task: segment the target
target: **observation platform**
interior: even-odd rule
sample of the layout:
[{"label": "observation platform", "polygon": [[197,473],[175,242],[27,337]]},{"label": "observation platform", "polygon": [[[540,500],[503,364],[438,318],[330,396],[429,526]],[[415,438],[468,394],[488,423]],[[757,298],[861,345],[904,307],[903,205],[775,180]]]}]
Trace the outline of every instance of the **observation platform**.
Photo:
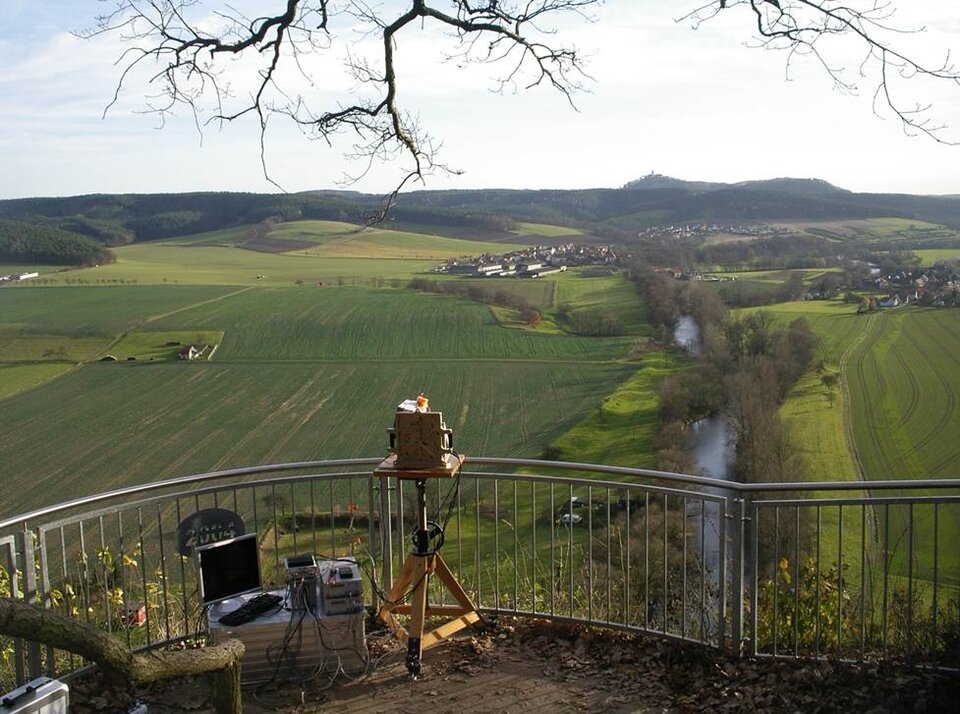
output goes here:
[{"label": "observation platform", "polygon": [[[341,678],[330,688],[328,680],[318,679],[300,686],[289,684],[244,694],[244,713],[310,714],[340,710],[358,714],[393,712],[484,714],[491,712],[581,712],[588,711],[646,713],[684,711],[807,711],[817,705],[840,711],[914,711],[914,704],[922,702],[920,711],[950,711],[960,692],[960,680],[950,673],[926,671],[899,665],[737,659],[693,644],[668,641],[649,635],[629,635],[584,625],[514,619],[502,620],[498,628],[478,634],[461,634],[424,653],[422,679],[412,681],[405,668],[403,649],[397,645],[379,651],[377,670],[351,681]],[[208,712],[209,685],[200,679],[160,685],[138,693],[150,711],[170,714]],[[71,711],[87,712],[90,695],[73,699]],[[102,698],[102,689],[96,688],[91,695]]]}]

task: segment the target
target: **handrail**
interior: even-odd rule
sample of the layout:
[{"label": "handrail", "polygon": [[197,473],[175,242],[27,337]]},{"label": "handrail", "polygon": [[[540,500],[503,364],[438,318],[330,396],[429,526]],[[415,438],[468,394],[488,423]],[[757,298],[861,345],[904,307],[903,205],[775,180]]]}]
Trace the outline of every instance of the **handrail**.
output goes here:
[{"label": "handrail", "polygon": [[592,472],[666,479],[689,484],[719,488],[742,493],[790,491],[804,490],[831,491],[883,490],[900,489],[935,489],[960,487],[960,475],[955,479],[912,479],[873,481],[834,481],[814,482],[746,483],[693,475],[647,469],[586,463],[551,461],[528,459],[492,457],[469,457],[469,464],[503,465],[525,467],[529,466],[545,468],[573,470],[587,470]]},{"label": "handrail", "polygon": [[[466,461],[472,466],[498,465],[519,468],[527,467],[598,473],[621,476],[645,477],[685,484],[722,489],[740,494],[797,491],[864,491],[910,489],[948,489],[960,487],[960,479],[914,479],[871,481],[786,482],[782,483],[744,483],[695,475],[639,468],[588,463],[501,457],[470,457]],[[74,508],[126,496],[239,476],[285,471],[352,466],[371,466],[382,462],[382,457],[372,457],[294,462],[227,469],[185,476],[103,492],[42,508],[0,520],[0,530]]]},{"label": "handrail", "polygon": [[269,472],[346,466],[375,465],[382,461],[383,457],[333,460],[295,462],[228,469],[186,476],[127,487],[83,497],[0,520],[0,530],[22,523],[74,508],[116,498],[195,483]]}]

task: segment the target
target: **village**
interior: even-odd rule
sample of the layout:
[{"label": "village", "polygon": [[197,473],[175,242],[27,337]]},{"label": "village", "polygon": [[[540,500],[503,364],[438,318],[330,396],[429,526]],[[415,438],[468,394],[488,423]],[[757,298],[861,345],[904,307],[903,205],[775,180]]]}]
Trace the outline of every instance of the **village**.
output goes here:
[{"label": "village", "polygon": [[584,245],[569,243],[556,246],[539,246],[497,255],[488,253],[462,261],[458,260],[449,261],[435,268],[434,272],[447,274],[489,278],[500,277],[535,278],[565,271],[569,267],[595,265],[616,265],[617,254],[608,245]]},{"label": "village", "polygon": [[885,275],[875,274],[861,282],[886,294],[887,296],[877,302],[879,307],[896,307],[907,304],[916,304],[935,307],[960,307],[960,262],[939,262],[933,265],[906,269]]},{"label": "village", "polygon": [[789,235],[792,231],[787,228],[762,224],[738,225],[740,224],[691,223],[679,225],[654,225],[641,230],[636,234],[640,238],[668,238],[676,240],[693,239],[703,239],[713,235],[720,235],[741,236],[747,239],[751,239]]}]

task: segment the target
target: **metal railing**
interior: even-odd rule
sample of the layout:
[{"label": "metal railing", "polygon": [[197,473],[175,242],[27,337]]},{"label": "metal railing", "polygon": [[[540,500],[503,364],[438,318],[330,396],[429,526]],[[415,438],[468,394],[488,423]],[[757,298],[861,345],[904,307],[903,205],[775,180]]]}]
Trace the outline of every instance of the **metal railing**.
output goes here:
[{"label": "metal railing", "polygon": [[[960,533],[960,482],[948,480],[769,484],[740,484],[695,476],[600,465],[518,459],[470,457],[458,479],[428,482],[428,511],[444,531],[443,557],[484,613],[546,617],[659,635],[749,654],[780,656],[830,656],[860,659],[885,653],[950,667],[960,665],[960,557],[955,546]],[[366,600],[374,611],[409,549],[415,502],[413,482],[372,477],[377,458],[268,465],[208,473],[118,490],[44,508],[0,521],[0,593],[27,600],[115,633],[133,647],[152,647],[204,632],[194,560],[178,554],[173,545],[178,524],[197,510],[214,507],[234,511],[259,538],[265,586],[283,583],[282,558],[295,553],[357,557],[367,575]],[[85,664],[74,657],[33,643],[0,638],[0,685],[10,687],[40,674],[61,675]],[[436,588],[431,599],[443,605],[444,591]]]}]

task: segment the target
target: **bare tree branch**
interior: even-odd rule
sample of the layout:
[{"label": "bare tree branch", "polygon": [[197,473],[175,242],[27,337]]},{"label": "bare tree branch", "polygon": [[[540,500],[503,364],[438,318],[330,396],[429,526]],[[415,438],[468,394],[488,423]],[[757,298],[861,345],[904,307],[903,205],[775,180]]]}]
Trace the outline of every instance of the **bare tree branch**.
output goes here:
[{"label": "bare tree branch", "polygon": [[[746,10],[751,14],[758,45],[788,51],[788,65],[798,55],[811,55],[823,67],[838,91],[850,94],[859,93],[858,80],[867,78],[872,65],[876,65],[874,111],[879,117],[881,104],[886,105],[900,121],[907,134],[923,134],[942,144],[957,145],[960,141],[948,138],[945,133],[947,126],[931,116],[932,105],[903,99],[903,83],[918,78],[944,80],[960,87],[960,71],[951,60],[949,52],[945,50],[942,62],[931,65],[898,49],[894,44],[898,36],[923,32],[925,28],[905,28],[894,25],[895,7],[891,0],[712,0],[681,17],[679,21],[691,21],[695,28],[726,11]],[[838,36],[851,40],[860,59],[853,69],[838,61],[824,47],[825,42]]]},{"label": "bare tree branch", "polygon": [[[386,202],[387,209],[401,188],[437,170],[450,171],[436,160],[436,145],[398,101],[399,37],[413,23],[431,23],[451,31],[452,41],[466,61],[494,63],[510,60],[510,71],[498,80],[501,88],[526,75],[526,87],[546,84],[570,99],[585,76],[578,50],[552,44],[553,32],[546,24],[554,16],[572,13],[582,15],[601,0],[457,0],[441,3],[453,9],[445,11],[429,0],[404,0],[402,12],[374,9],[361,0],[283,0],[277,13],[249,20],[233,9],[224,9],[212,16],[202,0],[117,0],[113,11],[99,18],[96,29],[85,36],[114,32],[131,45],[118,63],[122,69],[112,106],[133,74],[148,64],[159,68],[146,81],[160,87],[164,101],[149,108],[162,117],[181,105],[209,121],[230,122],[252,114],[259,120],[262,147],[269,114],[284,114],[307,132],[330,143],[333,135],[349,131],[355,138],[353,156],[384,162],[404,156],[410,164]],[[378,38],[379,54],[372,64],[362,57],[349,57],[348,68],[361,90],[351,103],[317,112],[306,93],[285,91],[278,80],[278,71],[292,69],[315,88],[324,84],[304,68],[306,57],[331,54],[331,27],[336,20],[340,28]],[[225,80],[228,70],[242,58],[252,65],[253,88],[244,97],[236,98]],[[213,99],[213,109],[203,106],[201,101]]]},{"label": "bare tree branch", "polygon": [[[224,123],[255,115],[261,132],[261,160],[268,179],[264,139],[270,115],[279,114],[292,119],[308,136],[331,143],[336,134],[354,137],[353,157],[365,160],[364,174],[376,162],[401,159],[405,164],[396,188],[385,201],[384,211],[395,201],[398,190],[436,171],[450,171],[436,160],[439,146],[400,103],[398,86],[403,67],[399,40],[410,30],[429,25],[450,33],[451,54],[460,63],[483,63],[503,68],[497,88],[547,86],[571,100],[587,77],[579,50],[560,42],[551,22],[565,16],[586,18],[603,0],[391,0],[387,3],[362,0],[270,0],[275,12],[250,19],[222,0],[113,0],[115,5],[86,36],[114,32],[130,45],[118,62],[121,69],[113,104],[127,83],[149,69],[145,81],[160,88],[160,102],[148,106],[161,117],[184,106],[200,121]],[[921,133],[945,144],[944,125],[933,122],[928,106],[904,101],[901,92],[904,82],[921,77],[960,84],[960,76],[947,55],[942,64],[930,66],[898,49],[891,0],[701,0],[701,5],[679,19],[698,26],[722,14],[743,11],[759,46],[787,51],[787,69],[800,55],[809,55],[819,62],[840,92],[858,93],[858,81],[876,64],[875,109],[884,104],[892,110],[908,133]],[[342,104],[324,95],[331,82],[316,61],[345,52],[346,69],[357,85]],[[853,40],[862,59],[849,68],[846,55],[838,62],[831,43],[834,38]],[[229,79],[249,84],[236,94]]]}]

